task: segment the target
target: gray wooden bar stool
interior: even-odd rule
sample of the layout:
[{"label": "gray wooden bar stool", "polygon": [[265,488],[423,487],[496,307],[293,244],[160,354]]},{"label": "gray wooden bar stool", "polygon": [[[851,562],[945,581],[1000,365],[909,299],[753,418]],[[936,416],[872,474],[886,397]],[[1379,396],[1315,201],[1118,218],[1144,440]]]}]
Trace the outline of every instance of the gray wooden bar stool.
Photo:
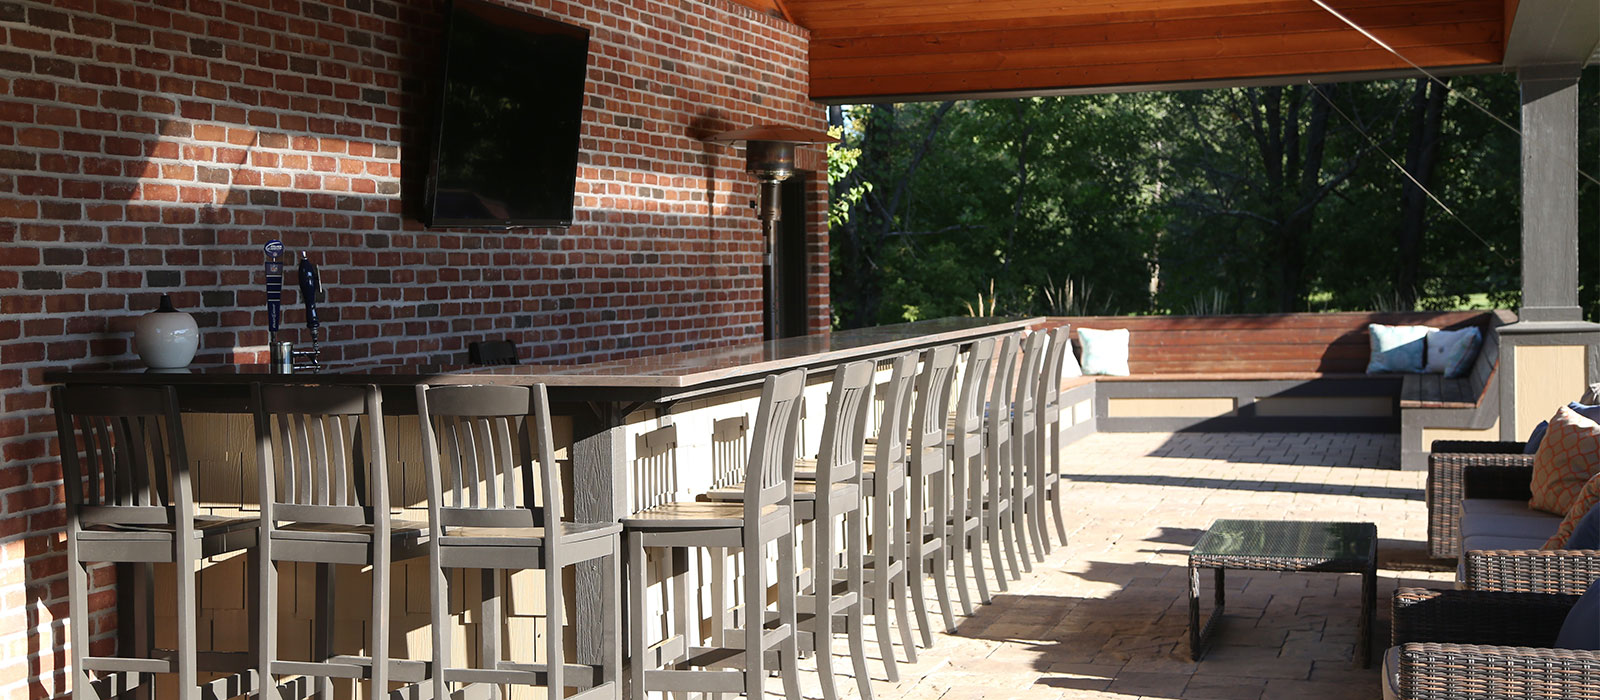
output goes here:
[{"label": "gray wooden bar stool", "polygon": [[[969,557],[980,603],[987,604],[992,601],[982,562],[986,532],[983,519],[984,439],[983,395],[995,352],[996,340],[988,337],[969,345],[951,422],[949,444],[952,484],[952,511],[949,540],[955,565],[958,593],[965,615],[973,614],[966,582],[969,576],[966,566]],[[995,559],[996,578],[1002,591],[1006,584]],[[919,395],[919,413],[922,405]]]},{"label": "gray wooden bar stool", "polygon": [[[254,385],[251,392],[255,420],[260,514],[260,612],[257,649],[262,700],[271,700],[280,694],[276,676],[302,676],[292,695],[299,698],[307,685],[322,698],[332,698],[332,679],[368,680],[375,695],[387,695],[390,681],[413,683],[426,679],[426,665],[419,661],[397,661],[389,659],[391,563],[426,555],[425,524],[393,519],[390,508],[384,419],[377,387]],[[278,562],[310,563],[316,566],[316,616],[310,662],[278,658]],[[371,617],[364,655],[338,655],[333,650],[335,565],[371,566]]]},{"label": "gray wooden bar stool", "polygon": [[[826,405],[819,451],[811,480],[796,481],[795,490],[795,511],[797,523],[808,526],[812,585],[810,592],[802,592],[797,601],[802,645],[814,652],[824,700],[837,700],[832,664],[833,623],[843,617],[860,697],[870,700],[872,693],[864,655],[864,610],[865,522],[862,480],[866,423],[872,408],[875,367],[874,361],[862,361],[836,367]],[[742,501],[747,490],[738,486],[709,492],[706,497],[714,501]],[[838,532],[838,519],[844,518],[844,532]]]},{"label": "gray wooden bar stool", "polygon": [[[635,513],[622,521],[627,542],[628,628],[631,698],[644,700],[650,691],[722,693],[743,693],[753,700],[760,699],[767,668],[766,653],[776,651],[787,700],[800,700],[797,630],[793,476],[800,403],[806,382],[804,369],[766,377],[750,441],[743,502],[669,502]],[[738,548],[743,561],[744,629],[725,633],[719,646],[699,647],[681,633],[647,646],[644,623],[646,578],[645,555],[646,548]],[[772,621],[767,614],[766,549],[777,542],[778,613]]]},{"label": "gray wooden bar stool", "polygon": [[912,410],[919,351],[895,356],[889,363],[891,375],[877,410],[879,414],[878,441],[867,445],[863,456],[869,460],[862,474],[862,487],[870,516],[870,537],[867,546],[865,611],[873,615],[878,644],[888,680],[899,681],[890,622],[890,608],[894,610],[907,663],[916,663],[917,658],[910,620],[907,574],[908,560],[910,556],[907,432]]},{"label": "gray wooden bar stool", "polygon": [[1034,502],[1039,489],[1035,486],[1036,476],[1041,470],[1037,440],[1037,395],[1041,365],[1044,357],[1046,334],[1042,332],[1031,332],[1022,341],[1021,364],[1014,370],[1015,378],[1010,414],[1011,437],[1010,473],[1007,480],[1010,487],[1013,530],[1023,571],[1031,573],[1033,559],[1043,561],[1044,551],[1041,511]]},{"label": "gray wooden bar stool", "polygon": [[[1047,503],[1050,509],[1059,543],[1066,547],[1067,537],[1061,505],[1061,434],[1063,418],[1070,416],[1071,409],[1062,405],[1061,392],[1061,375],[1066,355],[1070,352],[1070,326],[1063,325],[1049,330],[1049,346],[1043,363],[1039,380],[1036,440],[1039,466],[1035,473],[1035,507],[1042,517]],[[1050,538],[1041,539],[1045,553],[1051,552]]]},{"label": "gray wooden bar stool", "polygon": [[[571,522],[562,517],[564,506],[545,385],[527,386],[418,386],[416,390],[428,495],[433,664],[431,682],[434,698],[452,698],[451,686],[544,685],[548,698],[582,700],[621,697],[620,524]],[[541,663],[515,663],[505,659],[500,637],[504,618],[498,571],[543,570],[546,629]],[[594,665],[567,664],[562,618],[569,595],[562,572],[567,566],[599,560],[601,580],[600,600],[606,639],[605,662]],[[475,668],[457,666],[451,656],[448,569],[477,569],[483,573],[484,591],[481,654]],[[574,686],[581,691],[569,696],[565,692]]]},{"label": "gray wooden bar stool", "polygon": [[[254,547],[257,535],[255,518],[197,515],[176,395],[172,387],[76,387],[52,388],[67,507],[69,634],[72,657],[72,696],[83,700],[117,697],[136,687],[148,692],[154,685],[153,674],[174,674],[180,700],[196,700],[207,694],[223,698],[253,692],[249,660],[242,655],[198,652],[196,567],[202,559]],[[90,654],[89,567],[94,563],[121,563],[134,572],[132,610],[118,612],[131,622],[134,649],[120,649],[117,657]],[[150,573],[155,563],[175,564],[176,649],[155,650]],[[201,670],[237,673],[205,685],[197,681]]]},{"label": "gray wooden bar stool", "polygon": [[[874,625],[886,675],[891,682],[899,681],[889,610],[894,609],[907,662],[916,663],[916,646],[910,621],[909,592],[906,576],[909,547],[909,495],[907,487],[907,436],[920,352],[908,352],[892,358],[887,362],[891,375],[889,382],[876,392],[874,407],[879,419],[877,436],[868,438],[863,455],[867,461],[862,472],[862,487],[870,519],[865,570],[865,611],[874,616]],[[797,460],[797,481],[817,480],[817,459],[801,458]]]},{"label": "gray wooden bar stool", "polygon": [[[1016,373],[1019,334],[1013,333],[1003,337],[995,361],[985,418],[985,463],[981,478],[973,484],[973,508],[981,510],[983,521],[983,537],[988,543],[997,582],[1001,591],[1008,591],[1007,576],[1014,581],[1021,577],[1012,521],[1015,515],[1011,490],[1012,459],[1011,440],[1011,401]],[[1001,550],[1008,568],[1002,572]]]},{"label": "gray wooden bar stool", "polygon": [[949,597],[949,567],[952,550],[959,554],[959,533],[952,534],[952,510],[952,467],[946,448],[946,422],[958,348],[948,344],[927,352],[916,380],[916,399],[912,420],[912,434],[908,453],[907,484],[909,499],[906,578],[924,646],[931,647],[933,640],[926,599],[926,573],[932,572],[947,632],[953,632],[955,625]]}]

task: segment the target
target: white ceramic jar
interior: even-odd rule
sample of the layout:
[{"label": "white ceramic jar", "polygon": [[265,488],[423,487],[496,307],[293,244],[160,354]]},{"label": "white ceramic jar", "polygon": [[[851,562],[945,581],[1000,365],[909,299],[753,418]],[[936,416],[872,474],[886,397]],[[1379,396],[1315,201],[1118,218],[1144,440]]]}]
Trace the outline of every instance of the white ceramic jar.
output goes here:
[{"label": "white ceramic jar", "polygon": [[173,306],[169,296],[164,294],[157,310],[141,317],[137,322],[134,337],[137,352],[143,362],[150,368],[159,369],[183,368],[189,364],[198,349],[200,332],[191,314],[178,311]]}]

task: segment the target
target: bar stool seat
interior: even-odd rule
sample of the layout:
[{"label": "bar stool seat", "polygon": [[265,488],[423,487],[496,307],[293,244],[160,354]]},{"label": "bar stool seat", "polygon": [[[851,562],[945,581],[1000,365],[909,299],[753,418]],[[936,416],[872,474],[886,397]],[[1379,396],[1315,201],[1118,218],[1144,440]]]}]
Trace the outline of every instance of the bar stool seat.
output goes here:
[{"label": "bar stool seat", "polygon": [[[814,520],[818,493],[816,481],[801,481],[797,480],[793,486],[794,510],[795,515],[800,521]],[[862,489],[854,484],[834,484],[830,491],[830,498],[836,513],[852,504],[859,502]],[[744,485],[741,483],[708,492],[704,496],[711,502],[731,502],[742,501],[744,494]]]},{"label": "bar stool seat", "polygon": [[[451,527],[445,529],[445,536],[440,546],[480,546],[484,545],[507,546],[540,546],[547,536],[546,527],[497,528],[493,527]],[[620,533],[623,527],[617,523],[592,523],[562,522],[558,537],[565,542],[575,542],[601,538]]]},{"label": "bar stool seat", "polygon": [[[171,539],[176,528],[170,523],[138,525],[115,523],[84,524],[80,535],[81,539],[114,539],[137,538],[142,534],[151,538],[160,538]],[[195,531],[192,535],[198,539],[220,536],[234,531],[249,530],[252,538],[259,519],[252,517],[231,517],[200,515],[193,519]]]},{"label": "bar stool seat", "polygon": [[[738,503],[714,501],[666,503],[621,519],[622,526],[630,530],[665,530],[731,528],[740,528],[745,526],[743,505]],[[789,520],[792,511],[789,507],[777,504],[763,506],[760,512],[761,524]]]},{"label": "bar stool seat", "polygon": [[[291,522],[279,525],[271,534],[272,538],[280,540],[321,541],[339,543],[369,543],[373,538],[374,526],[366,524],[348,524],[310,523]],[[413,544],[423,540],[427,533],[427,525],[423,523],[396,520],[391,521],[390,536],[392,540]]]}]

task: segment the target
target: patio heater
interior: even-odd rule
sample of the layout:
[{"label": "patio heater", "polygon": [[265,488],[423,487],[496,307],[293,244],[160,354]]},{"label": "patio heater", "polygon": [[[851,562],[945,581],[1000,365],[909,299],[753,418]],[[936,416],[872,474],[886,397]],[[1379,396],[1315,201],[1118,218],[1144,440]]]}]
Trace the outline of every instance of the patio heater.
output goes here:
[{"label": "patio heater", "polygon": [[795,173],[795,146],[803,144],[830,143],[838,140],[822,131],[789,126],[763,125],[718,133],[707,140],[717,142],[746,142],[746,170],[762,184],[757,216],[761,219],[765,249],[763,263],[764,337],[768,340],[778,339],[782,325],[778,290],[782,288],[781,271],[775,264],[775,251],[780,233],[777,225],[781,217],[780,184]]}]

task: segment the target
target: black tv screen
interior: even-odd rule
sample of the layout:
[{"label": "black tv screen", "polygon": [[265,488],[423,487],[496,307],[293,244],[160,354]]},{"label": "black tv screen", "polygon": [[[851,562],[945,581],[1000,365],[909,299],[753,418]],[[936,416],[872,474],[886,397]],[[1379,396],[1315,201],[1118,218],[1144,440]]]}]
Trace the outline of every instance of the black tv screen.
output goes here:
[{"label": "black tv screen", "polygon": [[436,147],[427,183],[425,220],[429,226],[570,226],[572,220],[589,37],[586,29],[477,0],[454,0],[449,11],[441,105],[437,117]]}]

